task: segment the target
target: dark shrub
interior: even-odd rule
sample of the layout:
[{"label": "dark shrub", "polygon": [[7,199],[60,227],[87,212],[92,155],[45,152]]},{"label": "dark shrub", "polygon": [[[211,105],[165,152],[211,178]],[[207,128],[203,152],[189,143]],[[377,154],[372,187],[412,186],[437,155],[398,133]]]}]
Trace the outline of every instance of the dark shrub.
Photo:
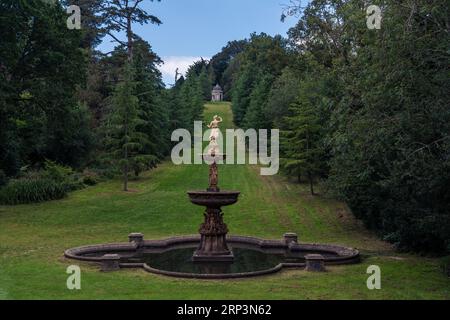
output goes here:
[{"label": "dark shrub", "polygon": [[7,205],[11,205],[31,203],[40,202],[49,200],[60,199],[67,195],[68,187],[63,183],[54,181],[50,179],[21,179],[17,180],[12,180],[5,186],[0,189],[0,204]]},{"label": "dark shrub", "polygon": [[73,170],[69,167],[68,167],[61,165],[49,160],[45,160],[45,167],[44,171],[40,172],[40,174],[43,178],[47,178],[54,181],[61,182],[65,182],[71,179],[71,177],[73,174]]},{"label": "dark shrub", "polygon": [[99,177],[97,173],[93,171],[87,169],[83,171],[82,180],[85,185],[91,186],[96,185],[99,181]]},{"label": "dark shrub", "polygon": [[73,191],[83,189],[85,186],[84,182],[81,176],[73,171],[72,168],[58,164],[52,161],[47,160],[45,163],[45,169],[38,173],[41,178],[48,179],[64,185],[68,191]]}]

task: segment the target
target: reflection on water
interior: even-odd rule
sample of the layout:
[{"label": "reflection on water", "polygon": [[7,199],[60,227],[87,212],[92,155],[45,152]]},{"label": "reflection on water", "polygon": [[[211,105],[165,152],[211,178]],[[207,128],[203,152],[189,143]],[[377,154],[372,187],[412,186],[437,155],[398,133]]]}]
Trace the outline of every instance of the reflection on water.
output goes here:
[{"label": "reflection on water", "polygon": [[[326,258],[339,256],[333,252],[306,250],[293,252],[282,250],[267,252],[253,248],[244,247],[239,247],[239,245],[233,245],[232,249],[234,256],[234,262],[192,262],[192,256],[197,246],[189,246],[181,248],[169,249],[167,251],[150,253],[122,252],[119,253],[121,263],[144,263],[153,268],[166,271],[197,274],[218,274],[245,273],[266,270],[273,268],[282,262],[297,263],[305,263],[305,254],[319,253]],[[114,252],[98,251],[96,252],[84,254],[85,257],[100,257],[108,253],[118,253]]]},{"label": "reflection on water", "polygon": [[163,253],[147,253],[138,258],[129,259],[130,262],[144,262],[149,266],[161,270],[186,273],[203,274],[217,274],[244,273],[254,271],[266,270],[274,267],[285,260],[284,255],[278,254],[270,254],[251,249],[234,247],[232,250],[234,255],[234,262],[193,262],[192,259],[193,252],[195,248],[174,249]]}]

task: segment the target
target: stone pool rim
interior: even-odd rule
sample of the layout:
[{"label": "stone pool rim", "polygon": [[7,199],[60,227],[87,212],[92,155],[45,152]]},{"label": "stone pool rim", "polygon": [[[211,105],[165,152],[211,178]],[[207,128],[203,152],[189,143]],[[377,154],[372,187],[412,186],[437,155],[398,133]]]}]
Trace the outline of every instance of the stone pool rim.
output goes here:
[{"label": "stone pool rim", "polygon": [[[129,243],[114,243],[83,246],[69,249],[63,253],[66,258],[102,264],[111,259],[110,255],[106,259],[102,256],[85,256],[89,254],[116,254],[121,258],[127,258],[127,254],[147,251],[153,253],[170,251],[185,246],[191,246],[199,244],[200,240],[200,235],[177,236],[159,240],[144,240],[143,234],[139,233],[129,234]],[[324,265],[337,265],[358,263],[360,260],[360,254],[358,250],[353,248],[332,244],[310,243],[299,243],[297,242],[295,233],[286,233],[282,239],[278,240],[270,240],[247,236],[227,236],[228,243],[232,246],[234,244],[248,246],[252,249],[267,253],[271,250],[285,250],[285,252],[296,252],[331,253],[337,256],[323,256]],[[208,279],[228,279],[260,276],[275,273],[285,268],[304,269],[306,264],[305,262],[282,262],[271,268],[255,271],[251,271],[243,273],[226,273],[218,274],[190,273],[171,271],[153,268],[144,262],[135,263],[118,261],[118,269],[135,268],[141,268],[150,273],[181,278]]]}]

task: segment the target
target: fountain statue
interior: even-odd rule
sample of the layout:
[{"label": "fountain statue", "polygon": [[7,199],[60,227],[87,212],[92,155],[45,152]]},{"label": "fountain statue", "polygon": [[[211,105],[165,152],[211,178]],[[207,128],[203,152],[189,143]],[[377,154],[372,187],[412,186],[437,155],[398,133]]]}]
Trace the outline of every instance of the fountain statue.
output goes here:
[{"label": "fountain statue", "polygon": [[216,115],[213,118],[213,119],[207,127],[211,129],[210,138],[209,136],[210,142],[213,136],[216,140],[217,140],[220,131],[219,127],[219,123],[223,122],[223,120],[220,116]]}]

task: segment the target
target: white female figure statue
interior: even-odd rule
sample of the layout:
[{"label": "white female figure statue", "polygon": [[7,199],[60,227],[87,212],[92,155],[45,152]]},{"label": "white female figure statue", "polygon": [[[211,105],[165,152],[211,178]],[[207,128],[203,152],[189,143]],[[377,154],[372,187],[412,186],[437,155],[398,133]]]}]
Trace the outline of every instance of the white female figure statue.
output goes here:
[{"label": "white female figure statue", "polygon": [[211,129],[211,132],[209,138],[210,142],[208,148],[208,154],[212,159],[212,163],[210,164],[209,175],[209,186],[207,190],[210,191],[217,192],[221,190],[218,187],[218,173],[216,161],[216,156],[219,156],[220,151],[218,146],[217,140],[220,134],[219,125],[223,120],[222,118],[215,114],[212,121],[207,127]]},{"label": "white female figure statue", "polygon": [[220,132],[219,129],[219,122],[220,124],[223,120],[220,116],[216,115],[213,118],[213,119],[209,125],[207,127],[211,129],[210,137],[209,138],[211,142],[211,138],[214,137],[216,141],[217,141]]}]

